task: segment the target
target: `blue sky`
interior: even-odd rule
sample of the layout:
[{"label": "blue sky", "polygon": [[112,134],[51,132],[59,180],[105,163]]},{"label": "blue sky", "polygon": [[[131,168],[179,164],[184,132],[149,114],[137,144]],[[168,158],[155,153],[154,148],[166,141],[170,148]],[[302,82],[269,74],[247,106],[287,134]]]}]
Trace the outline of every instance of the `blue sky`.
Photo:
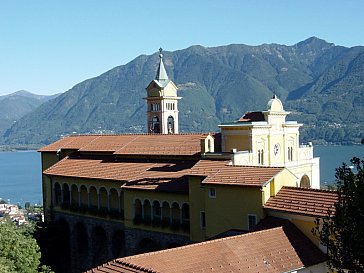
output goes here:
[{"label": "blue sky", "polygon": [[79,82],[99,75],[116,66],[125,64],[142,54],[153,54],[160,46],[169,51],[186,48],[192,45],[215,46],[236,43],[240,44],[257,45],[264,43],[275,43],[291,45],[310,37],[315,36],[336,44],[346,46],[364,45],[364,1],[306,0],[297,1],[291,0],[248,1],[242,0],[174,0],[147,1],[141,0],[61,0],[0,0],[0,95],[11,93],[22,89],[39,94],[52,94],[66,91]]}]

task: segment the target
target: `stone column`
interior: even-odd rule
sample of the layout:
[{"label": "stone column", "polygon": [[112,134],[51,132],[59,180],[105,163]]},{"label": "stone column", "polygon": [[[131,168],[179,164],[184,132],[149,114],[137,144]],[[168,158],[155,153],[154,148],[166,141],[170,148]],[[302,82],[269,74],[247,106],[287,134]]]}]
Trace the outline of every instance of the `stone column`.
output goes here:
[{"label": "stone column", "polygon": [[81,190],[79,187],[78,192],[78,206],[81,207]]},{"label": "stone column", "polygon": [[108,203],[108,212],[110,212],[111,202],[110,198],[111,194],[110,196],[110,191],[107,191]]},{"label": "stone column", "polygon": [[117,191],[118,193],[118,210],[120,214],[121,212],[121,201],[120,197],[121,195],[121,191]]},{"label": "stone column", "polygon": [[53,208],[56,204],[56,190],[54,184],[52,186],[53,198],[51,200]]},{"label": "stone column", "polygon": [[170,223],[172,223],[173,219],[173,207],[174,206],[170,207]]},{"label": "stone column", "polygon": [[71,205],[72,201],[71,203],[72,199],[72,189],[73,188],[69,187],[69,204],[67,205],[71,206]]},{"label": "stone column", "polygon": [[90,192],[88,187],[87,190],[87,200],[88,198],[87,203],[87,207],[89,210],[90,206]]},{"label": "stone column", "polygon": [[61,206],[64,202],[64,198],[63,185],[61,187]]}]

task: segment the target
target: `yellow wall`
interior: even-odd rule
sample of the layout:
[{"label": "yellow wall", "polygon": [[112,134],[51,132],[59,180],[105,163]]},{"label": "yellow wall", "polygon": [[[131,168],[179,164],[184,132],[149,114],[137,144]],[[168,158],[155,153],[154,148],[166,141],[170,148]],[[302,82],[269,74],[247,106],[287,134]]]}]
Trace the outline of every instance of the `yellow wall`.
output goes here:
[{"label": "yellow wall", "polygon": [[317,246],[319,246],[319,239],[315,236],[313,235],[312,230],[315,227],[314,218],[307,220],[296,219],[293,217],[291,221],[294,224],[303,232],[305,236],[306,236]]},{"label": "yellow wall", "polygon": [[[220,185],[200,185],[201,178],[196,177],[192,177],[189,184],[190,188],[191,234],[190,235],[192,241],[201,241],[232,229],[248,230],[248,214],[255,214],[257,217],[257,222],[263,218],[262,201],[262,193],[260,187],[251,187]],[[205,211],[206,221],[206,225],[205,230],[201,228],[200,212]],[[209,188],[212,187],[216,189],[216,198],[209,198]]]},{"label": "yellow wall", "polygon": [[163,92],[164,94],[162,95],[167,96],[171,96],[169,97],[177,96],[177,91],[174,86],[171,83],[169,84],[164,88]]},{"label": "yellow wall", "polygon": [[237,149],[238,151],[242,151],[251,150],[250,144],[250,140],[248,136],[230,135],[228,136],[227,136],[225,144],[225,152],[231,152],[232,149]]},{"label": "yellow wall", "polygon": [[[257,217],[257,223],[263,217],[262,202],[262,193],[259,187],[226,186],[215,186],[205,185],[205,200],[206,222],[206,237],[211,237],[231,229],[241,229],[248,230],[248,214],[255,214]],[[216,198],[209,198],[208,193],[210,187],[216,187]]]},{"label": "yellow wall", "polygon": [[[276,135],[270,137],[270,147],[268,153],[269,151],[270,157],[270,162],[268,163],[272,164],[283,163],[284,161],[285,149],[284,140],[282,135]],[[277,143],[278,144],[280,148],[278,153],[275,156],[274,151],[274,147]]]},{"label": "yellow wall", "polygon": [[305,216],[297,214],[289,213],[278,212],[269,210],[267,210],[267,214],[270,216],[289,220],[291,222],[306,236],[317,246],[319,246],[319,240],[317,237],[313,235],[312,230],[315,226],[315,217]]},{"label": "yellow wall", "polygon": [[48,176],[44,175],[42,175],[42,179],[43,181],[42,185],[43,199],[43,206],[45,211],[50,208],[52,203],[51,202],[52,195],[51,180]]},{"label": "yellow wall", "polygon": [[206,237],[205,229],[201,229],[200,220],[200,212],[205,210],[205,188],[202,188],[200,183],[203,178],[199,177],[189,177],[189,188],[190,210],[190,239],[193,241],[203,241]]},{"label": "yellow wall", "polygon": [[296,187],[298,182],[298,180],[296,176],[292,173],[286,169],[284,169],[274,177],[267,185],[263,187],[263,204],[261,205],[264,205],[272,195],[275,196],[283,186],[289,186]]},{"label": "yellow wall", "polygon": [[42,152],[41,155],[42,167],[42,171],[46,170],[47,169],[51,166],[58,162],[58,157],[56,153],[55,152],[49,153],[51,152]]},{"label": "yellow wall", "polygon": [[59,157],[56,152],[41,152],[42,170],[43,171],[47,169],[56,163],[60,160],[68,156],[74,152],[74,150],[61,150]]}]

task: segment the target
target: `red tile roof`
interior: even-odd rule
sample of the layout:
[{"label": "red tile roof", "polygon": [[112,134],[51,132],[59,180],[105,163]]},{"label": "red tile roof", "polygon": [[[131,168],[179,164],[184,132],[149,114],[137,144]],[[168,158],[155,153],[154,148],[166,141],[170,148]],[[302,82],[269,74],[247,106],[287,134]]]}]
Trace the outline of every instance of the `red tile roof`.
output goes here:
[{"label": "red tile roof", "polygon": [[326,216],[329,210],[334,213],[335,209],[334,204],[338,201],[338,197],[335,191],[313,189],[292,187],[282,187],[275,197],[271,197],[267,202],[263,208],[284,212],[307,215],[316,217],[321,216]]},{"label": "red tile roof", "polygon": [[[97,136],[86,136],[86,135],[82,137],[82,138],[78,136],[69,136],[65,137],[38,150],[40,152],[55,152],[60,149],[73,149],[78,150],[79,148],[97,138]],[[85,143],[80,143],[80,141],[82,141]]]},{"label": "red tile roof", "polygon": [[73,156],[75,157],[67,157],[49,168],[43,172],[44,174],[56,176],[84,178],[89,179],[113,180],[123,182],[119,185],[126,188],[144,189],[164,191],[183,192],[188,192],[188,184],[185,175],[189,172],[191,167],[195,164],[195,161],[155,162],[126,161],[114,159],[106,159],[88,158]]},{"label": "red tile roof", "polygon": [[207,176],[201,183],[206,184],[237,185],[244,186],[262,186],[284,168],[236,166],[227,165],[230,161],[201,160],[196,163],[196,161],[178,161],[138,160],[121,159],[114,156],[96,156],[78,155],[76,154],[65,158],[43,172],[46,175],[92,179],[111,180],[122,182],[122,187],[127,188],[164,191],[183,192],[188,192],[188,175]]},{"label": "red tile roof", "polygon": [[241,122],[248,122],[261,121],[265,121],[264,114],[261,112],[248,112],[238,120]]},{"label": "red tile roof", "polygon": [[306,237],[296,228],[292,225],[288,225],[279,227],[221,239],[213,240],[181,247],[122,258],[117,259],[86,272],[91,273],[98,273],[107,272],[111,273],[124,272],[166,272],[170,273],[185,272],[205,272],[209,271],[225,273],[226,272],[243,272],[247,273],[268,272],[285,272],[307,267],[324,262],[326,259],[325,255]]},{"label": "red tile roof", "polygon": [[228,165],[229,161],[205,160],[200,160],[191,170],[190,174],[193,175],[206,176],[202,183],[205,184],[218,184],[233,185],[256,186],[262,186],[267,182],[273,177],[283,170],[285,168],[279,167],[268,167],[246,166],[236,166]]},{"label": "red tile roof", "polygon": [[173,135],[167,134],[157,134],[153,135],[147,134],[136,134],[114,135],[90,135],[68,136],[40,149],[39,152],[55,152],[60,149],[72,149],[87,152],[111,152],[116,154],[125,155],[186,155],[190,156],[199,154],[201,150],[200,140],[208,135],[204,133],[197,133],[195,134],[177,134]]}]

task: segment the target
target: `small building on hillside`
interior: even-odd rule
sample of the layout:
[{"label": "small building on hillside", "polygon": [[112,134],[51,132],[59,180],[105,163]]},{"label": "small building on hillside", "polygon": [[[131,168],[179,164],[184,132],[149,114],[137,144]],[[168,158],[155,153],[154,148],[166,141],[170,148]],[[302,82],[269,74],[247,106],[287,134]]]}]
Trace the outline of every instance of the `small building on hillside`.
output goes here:
[{"label": "small building on hillside", "polygon": [[[284,111],[282,102],[274,95],[264,111],[247,113],[237,121],[219,125],[221,132],[207,133],[179,134],[177,86],[168,78],[161,53],[157,76],[147,87],[147,134],[101,135],[86,135],[68,136],[40,149],[43,173],[42,180],[45,221],[56,226],[60,235],[55,245],[60,254],[61,272],[79,272],[120,257],[195,243],[224,236],[234,232],[245,233],[250,232],[269,215],[291,219],[275,205],[281,198],[281,190],[294,189],[315,193],[319,186],[319,159],[313,157],[313,145],[299,145],[299,128],[301,124],[285,120],[289,113]],[[298,217],[297,223],[304,218],[309,223],[296,226],[308,237],[307,228],[312,226],[312,218]],[[309,237],[317,246],[319,242]],[[306,201],[310,202],[309,193]]]}]

